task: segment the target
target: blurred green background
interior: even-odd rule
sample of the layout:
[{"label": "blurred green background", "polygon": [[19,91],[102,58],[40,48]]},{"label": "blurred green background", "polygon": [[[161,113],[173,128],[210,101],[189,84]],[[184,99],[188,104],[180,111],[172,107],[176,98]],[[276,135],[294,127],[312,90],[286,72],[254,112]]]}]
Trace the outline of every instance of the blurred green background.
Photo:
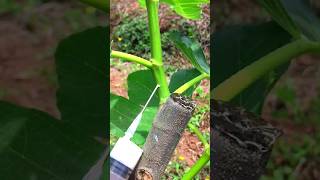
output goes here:
[{"label": "blurred green background", "polygon": [[48,112],[57,117],[59,114],[56,105],[55,93],[57,86],[54,59],[54,52],[59,41],[71,34],[99,25],[107,25],[107,18],[104,13],[75,0],[71,1],[65,0],[0,0],[0,99],[8,101],[24,106],[39,109]]},{"label": "blurred green background", "polygon": [[[268,164],[266,174],[260,179],[267,180],[285,180],[289,179],[310,180],[317,180],[320,176],[320,110],[320,55],[304,55],[294,60],[291,64],[288,70],[282,77],[273,89],[265,102],[262,115],[264,119],[270,122],[275,126],[280,128],[284,131],[284,135],[282,136],[274,147],[271,159]],[[213,26],[215,31],[227,26],[237,24],[257,24],[271,19],[268,14],[255,1],[243,0],[228,0],[226,1],[218,1],[213,4],[214,10]],[[320,1],[311,1],[316,13],[320,16]]]}]

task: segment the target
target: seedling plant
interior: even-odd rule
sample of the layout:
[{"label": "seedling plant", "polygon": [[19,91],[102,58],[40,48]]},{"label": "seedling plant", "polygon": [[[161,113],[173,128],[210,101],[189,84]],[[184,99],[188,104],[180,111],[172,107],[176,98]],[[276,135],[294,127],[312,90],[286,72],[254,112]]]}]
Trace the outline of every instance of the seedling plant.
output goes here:
[{"label": "seedling plant", "polygon": [[[134,142],[139,145],[143,145],[146,137],[152,125],[152,122],[158,110],[169,97],[171,93],[175,93],[182,94],[186,96],[191,96],[193,92],[202,80],[210,78],[210,69],[202,49],[199,43],[177,31],[171,31],[169,37],[175,45],[190,62],[193,65],[193,69],[180,69],[170,77],[170,82],[168,83],[163,63],[163,53],[161,45],[161,37],[159,23],[159,17],[158,12],[160,3],[168,4],[177,14],[189,19],[196,20],[201,17],[201,5],[209,3],[209,0],[185,1],[170,1],[164,0],[159,2],[158,0],[139,0],[140,5],[146,9],[150,39],[151,58],[147,59],[131,54],[122,52],[115,50],[111,50],[110,55],[111,58],[118,58],[122,60],[139,64],[147,68],[147,70],[136,71],[128,75],[128,99],[110,93],[110,113],[111,117],[110,122],[111,132],[111,136],[120,137],[122,136],[147,99],[156,84],[160,84],[159,92],[156,98],[149,104],[151,104],[146,110],[136,133],[133,138]],[[189,127],[196,134],[203,144],[205,149],[198,161],[183,175],[182,179],[192,179],[209,161],[210,155],[209,144],[197,127],[189,123]]]}]

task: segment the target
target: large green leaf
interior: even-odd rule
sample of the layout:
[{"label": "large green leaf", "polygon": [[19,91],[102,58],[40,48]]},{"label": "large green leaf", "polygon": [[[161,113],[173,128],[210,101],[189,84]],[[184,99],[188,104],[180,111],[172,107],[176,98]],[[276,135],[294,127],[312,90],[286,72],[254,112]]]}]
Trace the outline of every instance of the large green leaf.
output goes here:
[{"label": "large green leaf", "polygon": [[92,6],[103,11],[107,13],[109,13],[109,9],[110,5],[109,1],[95,0],[79,0],[82,2]]},{"label": "large green leaf", "polygon": [[[120,96],[117,96],[113,94],[110,94],[110,101],[114,101],[115,102],[115,106],[111,108],[110,109],[110,126],[111,130],[110,133],[115,136],[120,137],[122,137],[134,119],[138,114],[142,108],[140,106],[129,100]],[[141,121],[133,138],[134,142],[139,145],[143,145],[145,141],[146,136],[147,136],[152,124],[153,119],[156,113],[158,108],[156,107],[148,107],[143,114],[142,120]]]},{"label": "large green leaf", "polygon": [[[243,68],[276,49],[290,42],[291,36],[274,22],[257,25],[235,26],[226,27],[213,35],[214,39],[211,39],[211,54],[214,54],[216,60],[212,62],[213,78],[211,89],[216,87],[225,80]],[[282,74],[286,71],[288,64],[286,64],[270,72],[254,83],[242,92],[236,97],[232,101],[234,104],[245,107],[245,108],[259,114],[265,98],[269,91]],[[212,98],[216,99],[214,93]]]},{"label": "large green leaf", "polygon": [[[143,106],[146,102],[156,86],[156,81],[153,76],[153,74],[151,70],[143,70],[141,71],[137,71],[130,74],[129,75],[127,80],[128,84],[128,94],[130,101]],[[153,97],[148,106],[158,106],[159,102],[159,98],[158,93],[155,93]]]},{"label": "large green leaf", "polygon": [[[150,70],[144,70],[131,73],[128,78],[128,91],[129,99],[111,94],[110,97],[110,104],[111,102],[110,110],[111,122],[110,120],[111,130],[111,134],[120,137],[124,135],[124,133],[130,125],[134,119],[142,109],[142,107],[146,102],[151,94],[156,85],[155,81],[152,74]],[[158,109],[159,102],[159,98],[157,94],[155,95],[143,114],[142,119],[133,138],[134,142],[140,145],[144,144],[146,136],[147,136],[152,124],[153,119]]]},{"label": "large green leaf", "polygon": [[135,117],[139,112],[140,108],[140,106],[136,104],[121,96],[113,95],[115,94],[110,94],[110,101],[113,105],[114,106],[110,106],[110,116],[111,134],[112,134],[119,137],[124,135],[125,130],[127,129]]},{"label": "large green leaf", "polygon": [[71,36],[61,42],[58,47],[56,54],[56,63],[59,80],[58,103],[62,118],[62,122],[44,113],[35,110],[18,107],[4,102],[0,102],[0,169],[1,179],[15,180],[26,179],[81,179],[97,161],[102,153],[105,146],[97,142],[108,138],[108,100],[107,96],[108,74],[107,69],[108,41],[107,37],[108,33],[107,28],[98,27]]},{"label": "large green leaf", "polygon": [[76,127],[58,120],[42,112],[30,109],[20,107],[4,102],[0,102],[0,169],[1,179],[10,180],[19,180],[23,179],[28,180],[37,179],[58,180],[81,179],[95,162],[103,151],[104,145],[100,144],[93,138],[88,136],[82,132],[81,128]]},{"label": "large green leaf", "polygon": [[269,12],[275,21],[276,21],[294,37],[299,37],[303,35],[304,36],[313,41],[320,41],[320,21],[318,17],[313,12],[309,0],[259,0],[260,4]]},{"label": "large green leaf", "polygon": [[[200,72],[196,69],[182,69],[184,70],[179,70],[172,75],[170,81],[169,88],[170,92],[173,92],[181,86],[187,82],[191,80],[200,75]],[[183,94],[187,96],[191,96],[193,92],[196,88],[200,82],[195,85],[191,87],[186,91]]]},{"label": "large green leaf", "polygon": [[[159,1],[167,4],[178,14],[186,18],[196,20],[201,18],[201,14],[202,12],[201,7],[203,4],[207,4],[211,1],[207,0],[161,0]],[[141,7],[145,8],[146,6],[146,0],[138,0],[139,3]]]},{"label": "large green leaf", "polygon": [[174,42],[175,46],[181,50],[181,51],[193,65],[196,68],[201,72],[203,73],[210,74],[210,68],[206,61],[206,59],[203,51],[199,43],[187,37],[182,35],[180,32],[174,31],[170,33],[170,39]]},{"label": "large green leaf", "polygon": [[108,108],[109,100],[107,96],[108,94],[108,84],[109,77],[108,60],[109,50],[108,28],[97,27],[72,35],[64,40],[59,44],[55,55],[56,59],[56,65],[59,84],[59,88],[57,94],[58,107],[61,113],[61,120],[71,122],[76,127],[80,129],[85,133],[88,133],[93,136],[97,136],[106,137],[109,133],[107,132]]},{"label": "large green leaf", "polygon": [[169,4],[172,9],[178,14],[186,18],[196,20],[201,18],[201,12],[202,14],[201,7],[203,4],[207,4],[211,1],[207,0],[162,0],[162,2]]},{"label": "large green leaf", "polygon": [[286,10],[282,5],[281,0],[258,0],[258,1],[270,14],[274,20],[288,32],[294,37],[299,38],[301,34],[300,30],[298,28],[291,18],[288,14]]}]

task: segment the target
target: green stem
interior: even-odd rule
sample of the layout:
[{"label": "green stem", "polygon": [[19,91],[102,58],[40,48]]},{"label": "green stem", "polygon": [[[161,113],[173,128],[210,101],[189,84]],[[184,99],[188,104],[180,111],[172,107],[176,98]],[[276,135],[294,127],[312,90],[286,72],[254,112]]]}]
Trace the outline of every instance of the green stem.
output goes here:
[{"label": "green stem", "polygon": [[114,58],[118,58],[132,62],[134,62],[142,65],[148,68],[152,68],[153,64],[149,61],[140,57],[126,53],[120,52],[121,51],[116,51],[112,50],[111,53],[111,57]]},{"label": "green stem", "polygon": [[298,39],[270,53],[249,65],[239,71],[213,89],[211,93],[214,99],[217,99],[225,101],[229,101],[236,96],[246,88],[265,74],[269,72],[279,66],[289,61],[293,58],[307,52],[320,51],[320,44],[316,43],[303,39]]},{"label": "green stem", "polygon": [[109,1],[107,0],[79,0],[82,2],[94,7],[103,11],[107,13],[108,13],[109,9]]},{"label": "green stem", "polygon": [[169,96],[170,94],[167,82],[166,77],[163,66],[162,57],[161,39],[160,32],[158,13],[158,11],[159,1],[155,0],[146,0],[147,11],[148,15],[149,28],[151,43],[151,57],[153,65],[152,69],[153,69],[155,79],[160,86],[159,94],[160,98],[160,103],[164,103]]},{"label": "green stem", "polygon": [[198,138],[203,144],[205,148],[206,149],[210,147],[209,144],[204,137],[198,128],[190,123],[188,123],[188,127],[196,134]]},{"label": "green stem", "polygon": [[202,74],[198,76],[184,84],[182,86],[175,90],[175,93],[181,94],[182,93],[197,83],[202,80],[206,78],[207,78],[211,77],[207,74],[203,73]]},{"label": "green stem", "polygon": [[198,160],[191,168],[188,172],[186,172],[182,178],[182,180],[192,180],[200,171],[209,161],[210,159],[210,148],[207,148],[200,158]]}]

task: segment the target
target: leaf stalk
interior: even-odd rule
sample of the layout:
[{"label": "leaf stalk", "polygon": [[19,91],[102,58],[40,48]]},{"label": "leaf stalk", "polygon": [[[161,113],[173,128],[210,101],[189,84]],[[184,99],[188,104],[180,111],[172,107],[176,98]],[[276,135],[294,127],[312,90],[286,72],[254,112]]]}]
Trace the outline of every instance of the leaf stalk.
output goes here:
[{"label": "leaf stalk", "polygon": [[130,54],[118,51],[116,51],[112,50],[111,53],[111,57],[114,58],[118,58],[128,61],[137,63],[142,65],[148,68],[152,68],[153,64],[149,61],[140,57]]},{"label": "leaf stalk", "polygon": [[239,71],[213,89],[211,92],[213,99],[225,101],[229,101],[240,93],[254,82],[260,78],[267,73],[285,63],[298,56],[307,52],[320,52],[320,43],[311,42],[311,41],[301,38],[290,43],[284,46],[279,48],[256,61]]},{"label": "leaf stalk", "polygon": [[175,89],[175,93],[176,93],[180,94],[184,92],[191,87],[202,80],[206,78],[207,78],[211,77],[207,74],[205,73],[203,73],[193,79],[187,82],[180,87],[176,90]]}]

